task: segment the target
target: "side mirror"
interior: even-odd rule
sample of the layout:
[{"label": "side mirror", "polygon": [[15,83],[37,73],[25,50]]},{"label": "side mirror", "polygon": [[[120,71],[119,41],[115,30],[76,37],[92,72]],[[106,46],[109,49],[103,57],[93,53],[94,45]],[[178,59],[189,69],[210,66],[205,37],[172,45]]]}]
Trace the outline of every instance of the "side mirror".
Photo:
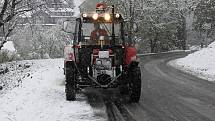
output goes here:
[{"label": "side mirror", "polygon": [[68,33],[74,33],[75,31],[76,22],[73,20],[65,20],[67,21],[63,21],[62,30]]}]

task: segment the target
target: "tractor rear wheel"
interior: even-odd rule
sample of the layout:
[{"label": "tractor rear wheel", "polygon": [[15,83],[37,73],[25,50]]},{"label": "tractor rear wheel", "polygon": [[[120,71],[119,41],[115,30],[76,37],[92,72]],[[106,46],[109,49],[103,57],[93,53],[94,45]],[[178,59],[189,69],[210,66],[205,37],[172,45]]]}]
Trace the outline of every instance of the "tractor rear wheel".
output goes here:
[{"label": "tractor rear wheel", "polygon": [[139,102],[141,93],[141,71],[139,67],[137,67],[133,68],[131,71],[130,69],[129,76],[129,91],[130,101],[135,103]]},{"label": "tractor rear wheel", "polygon": [[69,63],[68,65],[67,63],[66,71],[66,75],[65,86],[66,100],[71,101],[77,100],[76,99],[76,90],[75,86],[76,88],[75,83],[75,70],[73,64]]}]

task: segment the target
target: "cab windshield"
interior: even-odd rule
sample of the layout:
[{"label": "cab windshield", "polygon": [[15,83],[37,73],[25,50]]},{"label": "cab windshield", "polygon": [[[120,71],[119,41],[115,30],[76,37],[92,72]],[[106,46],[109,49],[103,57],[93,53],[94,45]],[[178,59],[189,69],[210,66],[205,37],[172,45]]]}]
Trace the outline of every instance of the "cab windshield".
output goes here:
[{"label": "cab windshield", "polygon": [[[82,43],[85,44],[96,44],[96,42],[94,42],[99,40],[98,36],[97,38],[95,38],[93,37],[93,33],[98,29],[97,26],[98,28],[99,26],[99,31],[101,31],[106,34],[102,35],[105,36],[105,40],[108,41],[112,41],[112,23],[87,23],[83,23],[82,26],[82,32],[83,36]],[[120,28],[120,24],[118,23],[116,23],[114,28],[115,36],[116,43],[121,43],[121,42],[120,35],[121,37]],[[95,24],[98,24],[96,25],[97,27],[96,26],[95,28]]]}]

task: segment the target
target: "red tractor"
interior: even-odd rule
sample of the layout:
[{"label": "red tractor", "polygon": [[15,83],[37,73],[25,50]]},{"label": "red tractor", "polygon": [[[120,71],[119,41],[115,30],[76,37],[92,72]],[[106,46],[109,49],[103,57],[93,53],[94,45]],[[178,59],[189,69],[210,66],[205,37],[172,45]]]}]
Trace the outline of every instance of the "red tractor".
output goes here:
[{"label": "red tractor", "polygon": [[102,4],[98,4],[97,7],[96,12],[90,13],[82,13],[80,18],[76,18],[73,36],[74,34],[74,40],[72,45],[65,46],[65,56],[64,69],[66,78],[65,85],[66,98],[68,101],[72,101],[76,99],[76,94],[77,90],[87,87],[100,88],[106,89],[111,88],[119,88],[120,92],[124,94],[129,96],[131,102],[138,102],[140,98],[141,92],[141,71],[139,66],[139,62],[137,56],[137,51],[135,47],[131,44],[127,44],[126,37],[124,31],[124,21],[122,15],[114,12],[114,7],[112,6],[111,12],[106,11],[106,6]]}]

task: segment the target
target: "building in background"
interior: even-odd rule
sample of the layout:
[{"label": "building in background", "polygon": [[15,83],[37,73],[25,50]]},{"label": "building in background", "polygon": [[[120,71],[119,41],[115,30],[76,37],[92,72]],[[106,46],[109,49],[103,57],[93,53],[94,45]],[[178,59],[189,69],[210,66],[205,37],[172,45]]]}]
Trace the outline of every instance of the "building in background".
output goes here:
[{"label": "building in background", "polygon": [[[18,26],[17,28],[22,29],[22,27],[26,25],[26,24],[35,25],[41,25],[44,27],[48,28],[56,25],[60,22],[67,20],[71,20],[75,19],[74,15],[74,11],[75,5],[73,2],[73,0],[39,0],[35,1],[33,0],[31,6],[32,4],[32,6],[36,4],[40,5],[41,4],[45,4],[35,9],[37,10],[30,11],[20,15],[16,21],[18,22],[16,22]],[[4,39],[4,33],[1,27],[0,29],[0,40]],[[10,41],[10,37],[6,38]],[[13,32],[9,35],[13,35]]]},{"label": "building in background", "polygon": [[85,0],[79,7],[81,13],[87,11],[95,11],[96,4],[100,2],[103,2],[105,0]]},{"label": "building in background", "polygon": [[40,7],[36,10],[28,12],[22,15],[20,15],[20,17],[18,21],[19,25],[24,25],[28,23],[32,24],[32,25],[36,24],[40,24],[46,26],[52,26],[56,25],[59,21],[70,20],[74,19],[73,14],[74,16],[74,7],[75,7],[72,0],[43,0],[40,2],[45,4],[45,5],[41,7]]}]

